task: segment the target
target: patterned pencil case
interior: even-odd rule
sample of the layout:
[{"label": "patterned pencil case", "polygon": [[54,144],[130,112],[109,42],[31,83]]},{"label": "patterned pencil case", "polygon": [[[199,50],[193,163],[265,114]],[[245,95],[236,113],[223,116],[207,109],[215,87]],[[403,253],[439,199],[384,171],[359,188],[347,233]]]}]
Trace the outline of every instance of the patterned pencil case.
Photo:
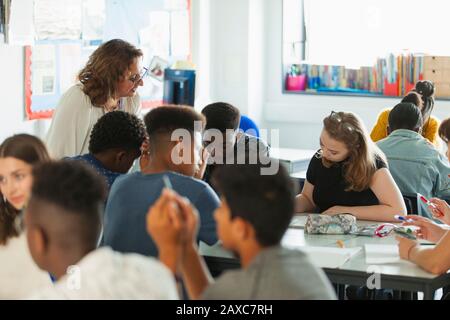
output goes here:
[{"label": "patterned pencil case", "polygon": [[320,214],[312,214],[308,216],[305,226],[306,233],[313,234],[348,234],[356,232],[358,230],[356,222],[356,217],[350,214],[340,214],[332,216]]}]

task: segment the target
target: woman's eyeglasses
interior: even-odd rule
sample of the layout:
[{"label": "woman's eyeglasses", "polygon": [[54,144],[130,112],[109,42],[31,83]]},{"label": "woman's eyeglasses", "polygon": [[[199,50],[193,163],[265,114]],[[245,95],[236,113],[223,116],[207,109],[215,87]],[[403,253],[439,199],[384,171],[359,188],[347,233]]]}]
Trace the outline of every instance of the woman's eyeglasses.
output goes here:
[{"label": "woman's eyeglasses", "polygon": [[137,83],[145,77],[147,76],[148,72],[148,68],[146,68],[144,67],[140,72],[139,74],[136,74],[128,79],[130,81],[134,83],[135,84]]}]

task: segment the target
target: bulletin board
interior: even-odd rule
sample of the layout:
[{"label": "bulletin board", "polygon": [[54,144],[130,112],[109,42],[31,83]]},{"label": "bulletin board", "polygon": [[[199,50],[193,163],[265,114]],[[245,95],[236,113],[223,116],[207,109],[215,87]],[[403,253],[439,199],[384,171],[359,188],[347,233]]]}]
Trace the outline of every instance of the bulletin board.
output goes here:
[{"label": "bulletin board", "polygon": [[[71,39],[51,39],[52,31],[48,30],[38,36],[34,46],[25,46],[25,81],[24,85],[25,93],[25,113],[28,120],[51,118],[61,96],[69,87],[75,83],[78,72],[84,66],[92,52],[104,41],[117,38],[124,39],[142,50],[144,54],[142,66],[149,68],[156,63],[169,66],[177,60],[191,60],[191,0],[104,0],[105,22],[104,20],[102,39],[84,38],[88,32],[81,32],[78,40],[74,32]],[[151,108],[162,104],[163,90],[162,76],[153,76],[144,78],[144,87],[138,88],[143,108]]]}]

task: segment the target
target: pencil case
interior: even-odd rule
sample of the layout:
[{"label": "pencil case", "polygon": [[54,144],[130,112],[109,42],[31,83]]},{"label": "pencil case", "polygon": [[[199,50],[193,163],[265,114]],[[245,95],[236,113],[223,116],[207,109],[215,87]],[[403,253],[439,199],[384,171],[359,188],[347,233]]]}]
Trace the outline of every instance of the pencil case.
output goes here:
[{"label": "pencil case", "polygon": [[357,231],[356,217],[350,214],[340,214],[332,216],[320,214],[312,214],[308,216],[305,226],[306,233],[313,234],[346,234],[353,233]]}]

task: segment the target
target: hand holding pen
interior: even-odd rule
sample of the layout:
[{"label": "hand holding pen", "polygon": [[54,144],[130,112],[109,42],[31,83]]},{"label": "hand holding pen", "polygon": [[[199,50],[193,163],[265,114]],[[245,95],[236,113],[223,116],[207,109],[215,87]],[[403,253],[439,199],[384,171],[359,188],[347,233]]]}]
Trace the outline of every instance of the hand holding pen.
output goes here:
[{"label": "hand holding pen", "polygon": [[433,218],[437,219],[448,225],[450,225],[450,208],[449,204],[445,201],[440,199],[434,198],[429,201],[433,205],[428,208],[432,212]]}]

